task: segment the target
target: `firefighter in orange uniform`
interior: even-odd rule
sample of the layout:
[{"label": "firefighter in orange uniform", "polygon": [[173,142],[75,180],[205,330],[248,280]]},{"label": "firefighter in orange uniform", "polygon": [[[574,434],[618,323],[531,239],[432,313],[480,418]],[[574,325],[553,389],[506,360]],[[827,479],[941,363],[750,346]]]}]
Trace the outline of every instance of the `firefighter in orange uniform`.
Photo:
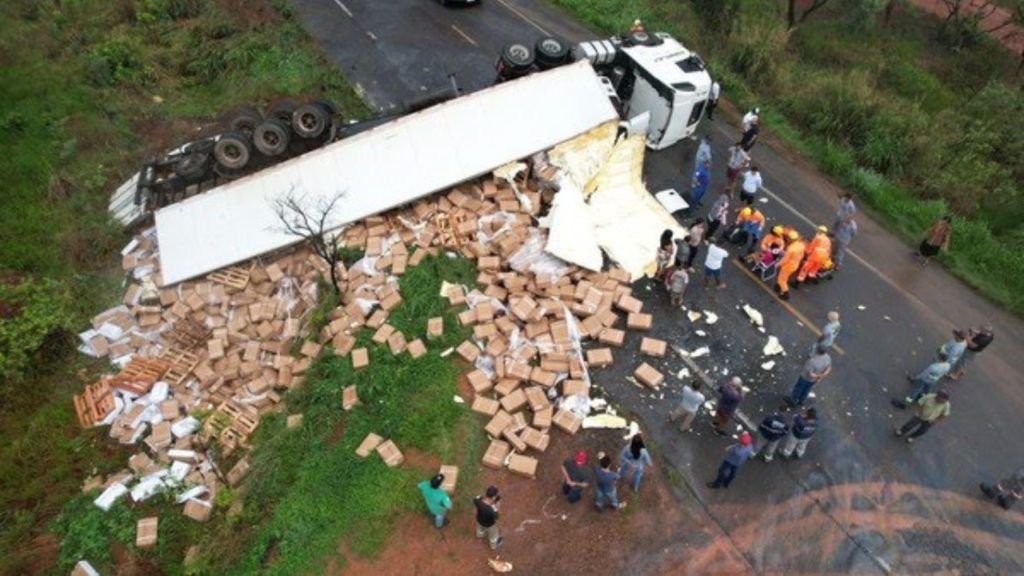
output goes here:
[{"label": "firefighter in orange uniform", "polygon": [[777,290],[783,300],[788,300],[789,296],[789,279],[798,269],[804,257],[806,249],[805,243],[800,237],[798,232],[791,230],[788,234],[788,243],[782,260],[779,266],[779,270],[777,278]]},{"label": "firefighter in orange uniform", "polygon": [[803,282],[809,277],[816,282],[817,274],[831,257],[831,241],[827,234],[828,230],[825,226],[819,226],[815,236],[807,247],[807,258],[798,275],[797,282]]},{"label": "firefighter in orange uniform", "polygon": [[[784,230],[782,226],[776,225],[771,230],[760,242],[760,249],[759,253],[751,253],[746,257],[748,261],[752,263],[759,260],[767,264],[772,262],[774,258],[778,256],[785,247]],[[767,254],[771,255],[771,259],[767,259]]]}]

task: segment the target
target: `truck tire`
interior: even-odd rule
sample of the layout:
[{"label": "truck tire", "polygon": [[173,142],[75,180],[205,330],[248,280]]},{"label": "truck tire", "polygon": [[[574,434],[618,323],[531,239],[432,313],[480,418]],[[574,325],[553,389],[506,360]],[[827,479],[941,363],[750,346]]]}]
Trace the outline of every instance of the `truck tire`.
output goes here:
[{"label": "truck tire", "polygon": [[251,138],[257,125],[264,119],[255,108],[250,107],[246,107],[234,115],[227,128],[231,131],[239,132]]},{"label": "truck tire", "polygon": [[203,153],[209,156],[209,155],[213,153],[215,142],[212,138],[203,138],[205,139],[198,140],[185,145],[181,150],[185,153]]},{"label": "truck tire", "polygon": [[569,49],[558,39],[551,37],[546,37],[538,40],[535,44],[535,60],[537,67],[543,70],[554,68],[567,62],[569,55]]},{"label": "truck tire", "polygon": [[328,100],[318,100],[313,103],[318,105],[324,109],[327,114],[329,118],[333,119],[337,114],[337,108],[334,103]]},{"label": "truck tire", "polygon": [[256,127],[253,138],[253,143],[258,151],[267,156],[276,156],[285,152],[288,148],[291,137],[290,127],[286,124],[275,118],[268,118]]},{"label": "truck tire", "polygon": [[515,70],[522,70],[530,68],[534,63],[535,57],[533,52],[526,44],[520,43],[511,43],[504,46],[501,53],[501,61],[509,68]]},{"label": "truck tire", "polygon": [[294,101],[286,100],[278,103],[271,107],[267,115],[268,118],[274,118],[283,122],[287,125],[290,125],[292,117],[298,106]]},{"label": "truck tire", "polygon": [[311,139],[318,137],[328,128],[330,120],[328,115],[324,108],[316,104],[308,104],[298,107],[294,112],[291,119],[292,127],[296,134],[302,138]]},{"label": "truck tire", "polygon": [[214,146],[214,156],[218,164],[226,168],[233,170],[238,170],[244,168],[249,162],[251,158],[251,145],[249,139],[243,134],[239,132],[226,132],[220,136]]},{"label": "truck tire", "polygon": [[173,172],[178,176],[184,179],[192,179],[200,177],[205,173],[208,167],[209,159],[209,155],[203,152],[190,152],[180,156],[173,166]]}]

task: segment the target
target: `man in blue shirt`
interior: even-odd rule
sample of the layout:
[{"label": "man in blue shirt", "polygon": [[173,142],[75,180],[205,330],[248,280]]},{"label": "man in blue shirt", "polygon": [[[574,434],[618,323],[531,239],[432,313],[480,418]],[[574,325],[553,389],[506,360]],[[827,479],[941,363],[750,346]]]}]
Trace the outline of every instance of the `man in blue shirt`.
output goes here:
[{"label": "man in blue shirt", "polygon": [[801,458],[804,454],[807,445],[817,429],[817,421],[816,410],[810,407],[805,413],[796,415],[788,437],[780,453],[785,458],[793,457],[797,459]]},{"label": "man in blue shirt", "polygon": [[695,206],[703,205],[701,201],[707,190],[710,183],[710,166],[706,163],[699,163],[696,168],[693,178],[692,185],[692,198]]},{"label": "man in blue shirt", "polygon": [[616,485],[619,475],[611,469],[612,460],[610,456],[606,455],[601,455],[599,462],[599,468],[595,469],[596,486],[597,490],[595,506],[598,511],[603,511],[606,498],[610,507],[613,511],[617,511],[626,507],[627,503],[618,501]]},{"label": "man in blue shirt", "polygon": [[760,454],[763,458],[765,462],[771,462],[781,440],[786,437],[789,431],[789,427],[786,419],[781,415],[776,413],[765,417],[759,427],[759,432],[760,438],[758,442],[758,447],[754,452]]},{"label": "man in blue shirt", "polygon": [[945,352],[940,350],[938,354],[938,360],[927,367],[915,377],[906,376],[913,386],[907,397],[903,400],[894,399],[891,403],[895,407],[899,409],[906,409],[910,406],[915,404],[923,395],[931,393],[936,384],[943,378],[949,374],[951,367]]},{"label": "man in blue shirt", "polygon": [[742,432],[739,443],[729,446],[726,451],[726,456],[720,466],[716,477],[714,481],[708,483],[707,486],[712,489],[723,488],[728,488],[739,469],[754,453],[752,445],[752,438],[749,432]]}]

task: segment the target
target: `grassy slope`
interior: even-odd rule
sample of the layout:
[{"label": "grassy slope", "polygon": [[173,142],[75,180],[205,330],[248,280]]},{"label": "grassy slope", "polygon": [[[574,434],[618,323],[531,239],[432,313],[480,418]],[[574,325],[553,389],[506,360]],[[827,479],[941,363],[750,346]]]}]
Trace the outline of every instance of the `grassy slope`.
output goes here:
[{"label": "grassy slope", "polygon": [[[0,5],[0,101],[5,102],[0,114],[0,174],[4,183],[4,209],[0,211],[0,280],[13,283],[24,277],[55,277],[70,287],[75,325],[85,327],[89,317],[120,300],[120,276],[116,252],[127,238],[106,216],[108,193],[146,157],[187,138],[196,126],[207,124],[231,108],[290,95],[316,94],[332,98],[349,117],[367,117],[367,109],[306,37],[300,25],[266,1],[239,3],[216,0],[182,2],[200,11],[180,20],[150,18],[154,12],[135,11],[135,6],[166,7],[171,2],[11,0]],[[100,363],[88,361],[64,345],[39,358],[35,369],[20,383],[12,401],[0,408],[0,478],[0,573],[21,573],[24,559],[12,551],[23,548],[42,531],[89,474],[122,467],[126,456],[108,442],[102,430],[83,433],[77,426],[69,397],[80,390],[86,377],[104,369]],[[94,515],[77,527],[85,542],[107,529]],[[110,62],[124,45],[131,48],[120,65],[117,80],[107,77]],[[48,185],[56,176],[68,181],[67,193],[53,193]]]},{"label": "grassy slope", "polygon": [[[793,113],[808,82],[828,78],[848,78],[853,90],[862,89],[867,123],[880,111],[869,107],[878,101],[891,119],[902,114],[928,119],[961,106],[993,77],[1008,77],[1014,59],[995,45],[984,44],[969,52],[953,53],[934,43],[934,21],[913,11],[895,18],[891,30],[859,30],[828,9],[815,15],[786,42],[783,31],[759,28],[741,19],[736,25],[747,30],[759,45],[755,48],[722,38],[704,26],[688,2],[658,2],[654,0],[550,0],[606,34],[627,29],[635,17],[643,18],[649,29],[670,31],[710,60],[714,74],[723,82],[725,95],[743,109],[756,105],[763,107],[767,129],[810,158],[825,172],[859,195],[891,229],[914,246],[925,229],[951,209],[949,203],[899,179],[899,169],[889,178],[869,166],[889,160],[871,156],[889,153],[882,145],[859,152],[832,137],[836,129],[823,124],[818,130]],[[1006,223],[1006,212],[978,210],[971,218],[957,218],[951,251],[941,259],[956,274],[986,296],[1019,314],[1024,313],[1024,244],[1010,226],[1019,226],[1019,217]],[[978,185],[951,190],[968,198],[985,193]],[[915,149],[895,157],[895,161],[918,162]],[[899,139],[908,131],[907,125],[897,125],[889,132]],[[766,5],[743,3],[745,7],[770,12]],[[812,100],[803,110],[820,107]],[[992,234],[995,224],[1006,234]]]}]

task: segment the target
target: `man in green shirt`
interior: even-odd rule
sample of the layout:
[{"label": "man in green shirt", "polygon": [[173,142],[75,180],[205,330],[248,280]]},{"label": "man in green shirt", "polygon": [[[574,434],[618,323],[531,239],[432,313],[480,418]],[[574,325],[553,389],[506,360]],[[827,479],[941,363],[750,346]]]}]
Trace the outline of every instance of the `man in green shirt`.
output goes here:
[{"label": "man in green shirt", "polygon": [[445,478],[443,474],[438,474],[428,481],[424,480],[419,483],[418,487],[421,491],[429,511],[434,517],[435,523],[435,527],[439,529],[444,527],[447,523],[446,514],[452,509],[452,503],[450,498],[446,492],[441,488]]},{"label": "man in green shirt", "polygon": [[907,444],[913,443],[915,438],[922,436],[937,422],[949,416],[951,412],[951,407],[948,394],[944,389],[937,393],[925,394],[920,397],[914,405],[916,414],[901,427],[895,430],[897,437],[909,433],[906,439]]}]

